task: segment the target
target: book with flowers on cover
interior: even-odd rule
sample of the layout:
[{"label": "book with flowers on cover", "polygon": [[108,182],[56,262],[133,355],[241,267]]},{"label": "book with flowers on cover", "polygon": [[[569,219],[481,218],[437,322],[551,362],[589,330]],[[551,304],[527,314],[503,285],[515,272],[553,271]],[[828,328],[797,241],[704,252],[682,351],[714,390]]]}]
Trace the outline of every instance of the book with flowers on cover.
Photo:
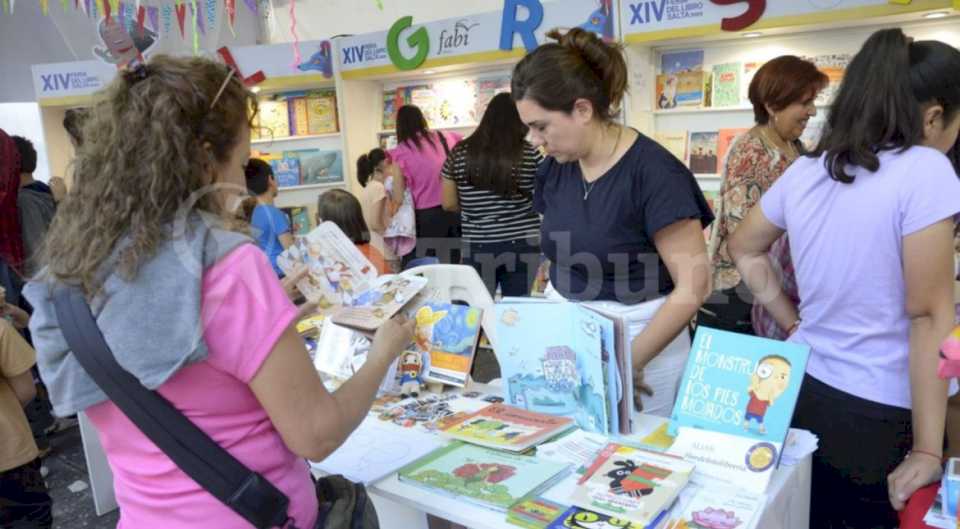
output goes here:
[{"label": "book with flowers on cover", "polygon": [[535,457],[509,453],[455,441],[447,446],[436,450],[398,471],[399,481],[419,486],[497,511],[506,513],[509,508],[526,496],[549,487],[565,476],[569,469],[568,464],[542,460]]},{"label": "book with flowers on cover", "polygon": [[444,435],[463,441],[483,446],[517,452],[522,452],[544,441],[556,436],[574,426],[573,420],[568,417],[560,417],[528,411],[512,406],[500,403],[488,406],[450,425],[443,430]]}]

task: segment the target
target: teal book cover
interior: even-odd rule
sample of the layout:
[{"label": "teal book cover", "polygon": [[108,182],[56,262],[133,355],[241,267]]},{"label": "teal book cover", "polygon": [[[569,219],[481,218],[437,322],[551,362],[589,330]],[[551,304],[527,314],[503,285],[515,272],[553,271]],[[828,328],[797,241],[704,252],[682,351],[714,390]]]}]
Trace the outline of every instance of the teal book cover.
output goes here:
[{"label": "teal book cover", "polygon": [[677,428],[684,426],[782,444],[787,434],[803,379],[810,350],[807,346],[723,331],[701,326],[697,330],[671,418],[671,431],[675,435]]},{"label": "teal book cover", "polygon": [[436,450],[398,471],[399,479],[503,512],[529,494],[551,485],[564,476],[569,468],[569,464],[536,459],[531,456],[519,455],[458,442],[454,442],[447,446]]},{"label": "teal book cover", "polygon": [[605,377],[602,354],[602,329],[599,316],[574,303],[517,303],[501,303],[496,306],[498,358],[505,387],[505,398],[509,404],[535,412],[572,417],[581,428],[589,432],[608,433],[607,381]]}]

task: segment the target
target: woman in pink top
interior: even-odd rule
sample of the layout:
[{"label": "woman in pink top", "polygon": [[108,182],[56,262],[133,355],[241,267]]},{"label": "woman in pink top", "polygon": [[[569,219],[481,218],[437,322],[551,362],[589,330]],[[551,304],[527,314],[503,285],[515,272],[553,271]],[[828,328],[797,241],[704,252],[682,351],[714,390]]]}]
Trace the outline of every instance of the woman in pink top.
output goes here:
[{"label": "woman in pink top", "polygon": [[202,58],[175,58],[154,55],[149,64],[126,71],[97,96],[76,161],[78,180],[61,206],[47,240],[46,268],[23,291],[36,310],[31,326],[42,373],[58,416],[86,410],[98,431],[114,475],[114,486],[121,513],[118,528],[132,529],[250,528],[250,524],[188,477],[111,402],[76,361],[60,330],[50,294],[58,284],[78,284],[86,294],[98,325],[119,364],[150,390],[155,390],[244,465],[265,477],[289,498],[290,527],[313,529],[318,517],[318,502],[306,460],[321,460],[334,451],[365,417],[390,363],[412,337],[412,323],[392,321],[378,331],[365,365],[332,395],[324,387],[294,326],[297,313],[265,257],[228,211],[245,187],[244,167],[250,154],[250,122],[256,111],[256,99],[228,66]]},{"label": "woman in pink top", "polygon": [[400,178],[395,179],[394,196],[402,199],[404,188],[410,188],[413,198],[416,218],[417,242],[415,250],[404,257],[404,264],[415,257],[435,256],[445,263],[459,263],[460,250],[459,231],[460,221],[458,213],[444,211],[442,207],[442,192],[441,169],[451,149],[462,140],[462,136],[451,132],[430,131],[421,109],[414,105],[404,105],[397,112],[396,125],[398,146],[390,151],[391,157],[400,169]]},{"label": "woman in pink top", "polygon": [[[913,41],[896,28],[875,32],[851,61],[829,114],[827,131],[813,154],[796,160],[751,210],[729,240],[728,250],[746,284],[793,341],[809,345],[811,352],[792,424],[819,436],[819,448],[813,457],[810,528],[896,528],[897,512],[916,489],[940,479],[948,385],[937,377],[939,345],[954,325],[952,232],[960,204],[960,181],[945,154],[956,141],[960,127],[960,51],[940,41]],[[783,292],[767,254],[770,245],[787,233],[799,290],[799,307]]]}]

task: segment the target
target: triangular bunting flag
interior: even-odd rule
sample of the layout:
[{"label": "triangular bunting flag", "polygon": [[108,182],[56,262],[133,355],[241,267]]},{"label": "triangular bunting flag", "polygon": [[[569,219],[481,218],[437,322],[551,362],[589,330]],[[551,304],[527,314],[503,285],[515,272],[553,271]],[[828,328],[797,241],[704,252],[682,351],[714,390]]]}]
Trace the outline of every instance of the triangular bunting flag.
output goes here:
[{"label": "triangular bunting flag", "polygon": [[137,13],[136,17],[137,23],[137,29],[141,38],[144,33],[144,24],[146,16],[146,8],[140,4],[137,9]]},{"label": "triangular bunting flag", "polygon": [[40,5],[42,14],[46,17],[49,13],[49,0],[40,0]]},{"label": "triangular bunting flag", "polygon": [[107,21],[111,20],[111,11],[112,7],[109,1],[110,0],[103,0],[103,4],[102,8],[104,13],[104,17]]},{"label": "triangular bunting flag", "polygon": [[203,9],[197,4],[197,0],[194,0],[190,10],[193,12],[194,26],[194,31],[205,36],[206,32]]},{"label": "triangular bunting flag", "polygon": [[216,28],[217,4],[217,0],[205,0],[206,8],[206,20],[208,30],[213,30]]},{"label": "triangular bunting flag", "polygon": [[236,16],[236,0],[225,0],[225,10],[227,14],[228,20],[228,26],[233,34],[234,31]]},{"label": "triangular bunting flag", "polygon": [[258,12],[258,7],[257,0],[244,0],[245,3],[248,8],[252,13],[257,14]]},{"label": "triangular bunting flag", "polygon": [[183,0],[178,0],[175,8],[176,14],[181,36],[183,39],[185,36],[185,26],[186,10],[187,6],[181,1]]},{"label": "triangular bunting flag", "polygon": [[161,29],[159,23],[159,8],[154,6],[147,6],[146,10],[153,30],[159,35]]}]

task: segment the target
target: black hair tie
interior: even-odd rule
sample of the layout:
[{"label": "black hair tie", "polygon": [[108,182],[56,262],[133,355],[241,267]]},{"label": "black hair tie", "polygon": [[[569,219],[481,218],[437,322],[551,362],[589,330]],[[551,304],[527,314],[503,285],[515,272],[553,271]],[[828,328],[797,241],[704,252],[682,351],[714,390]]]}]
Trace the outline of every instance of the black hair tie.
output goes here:
[{"label": "black hair tie", "polygon": [[124,79],[128,84],[132,85],[147,78],[149,72],[148,71],[146,65],[141,62],[137,62],[132,68],[129,68],[124,71]]}]

